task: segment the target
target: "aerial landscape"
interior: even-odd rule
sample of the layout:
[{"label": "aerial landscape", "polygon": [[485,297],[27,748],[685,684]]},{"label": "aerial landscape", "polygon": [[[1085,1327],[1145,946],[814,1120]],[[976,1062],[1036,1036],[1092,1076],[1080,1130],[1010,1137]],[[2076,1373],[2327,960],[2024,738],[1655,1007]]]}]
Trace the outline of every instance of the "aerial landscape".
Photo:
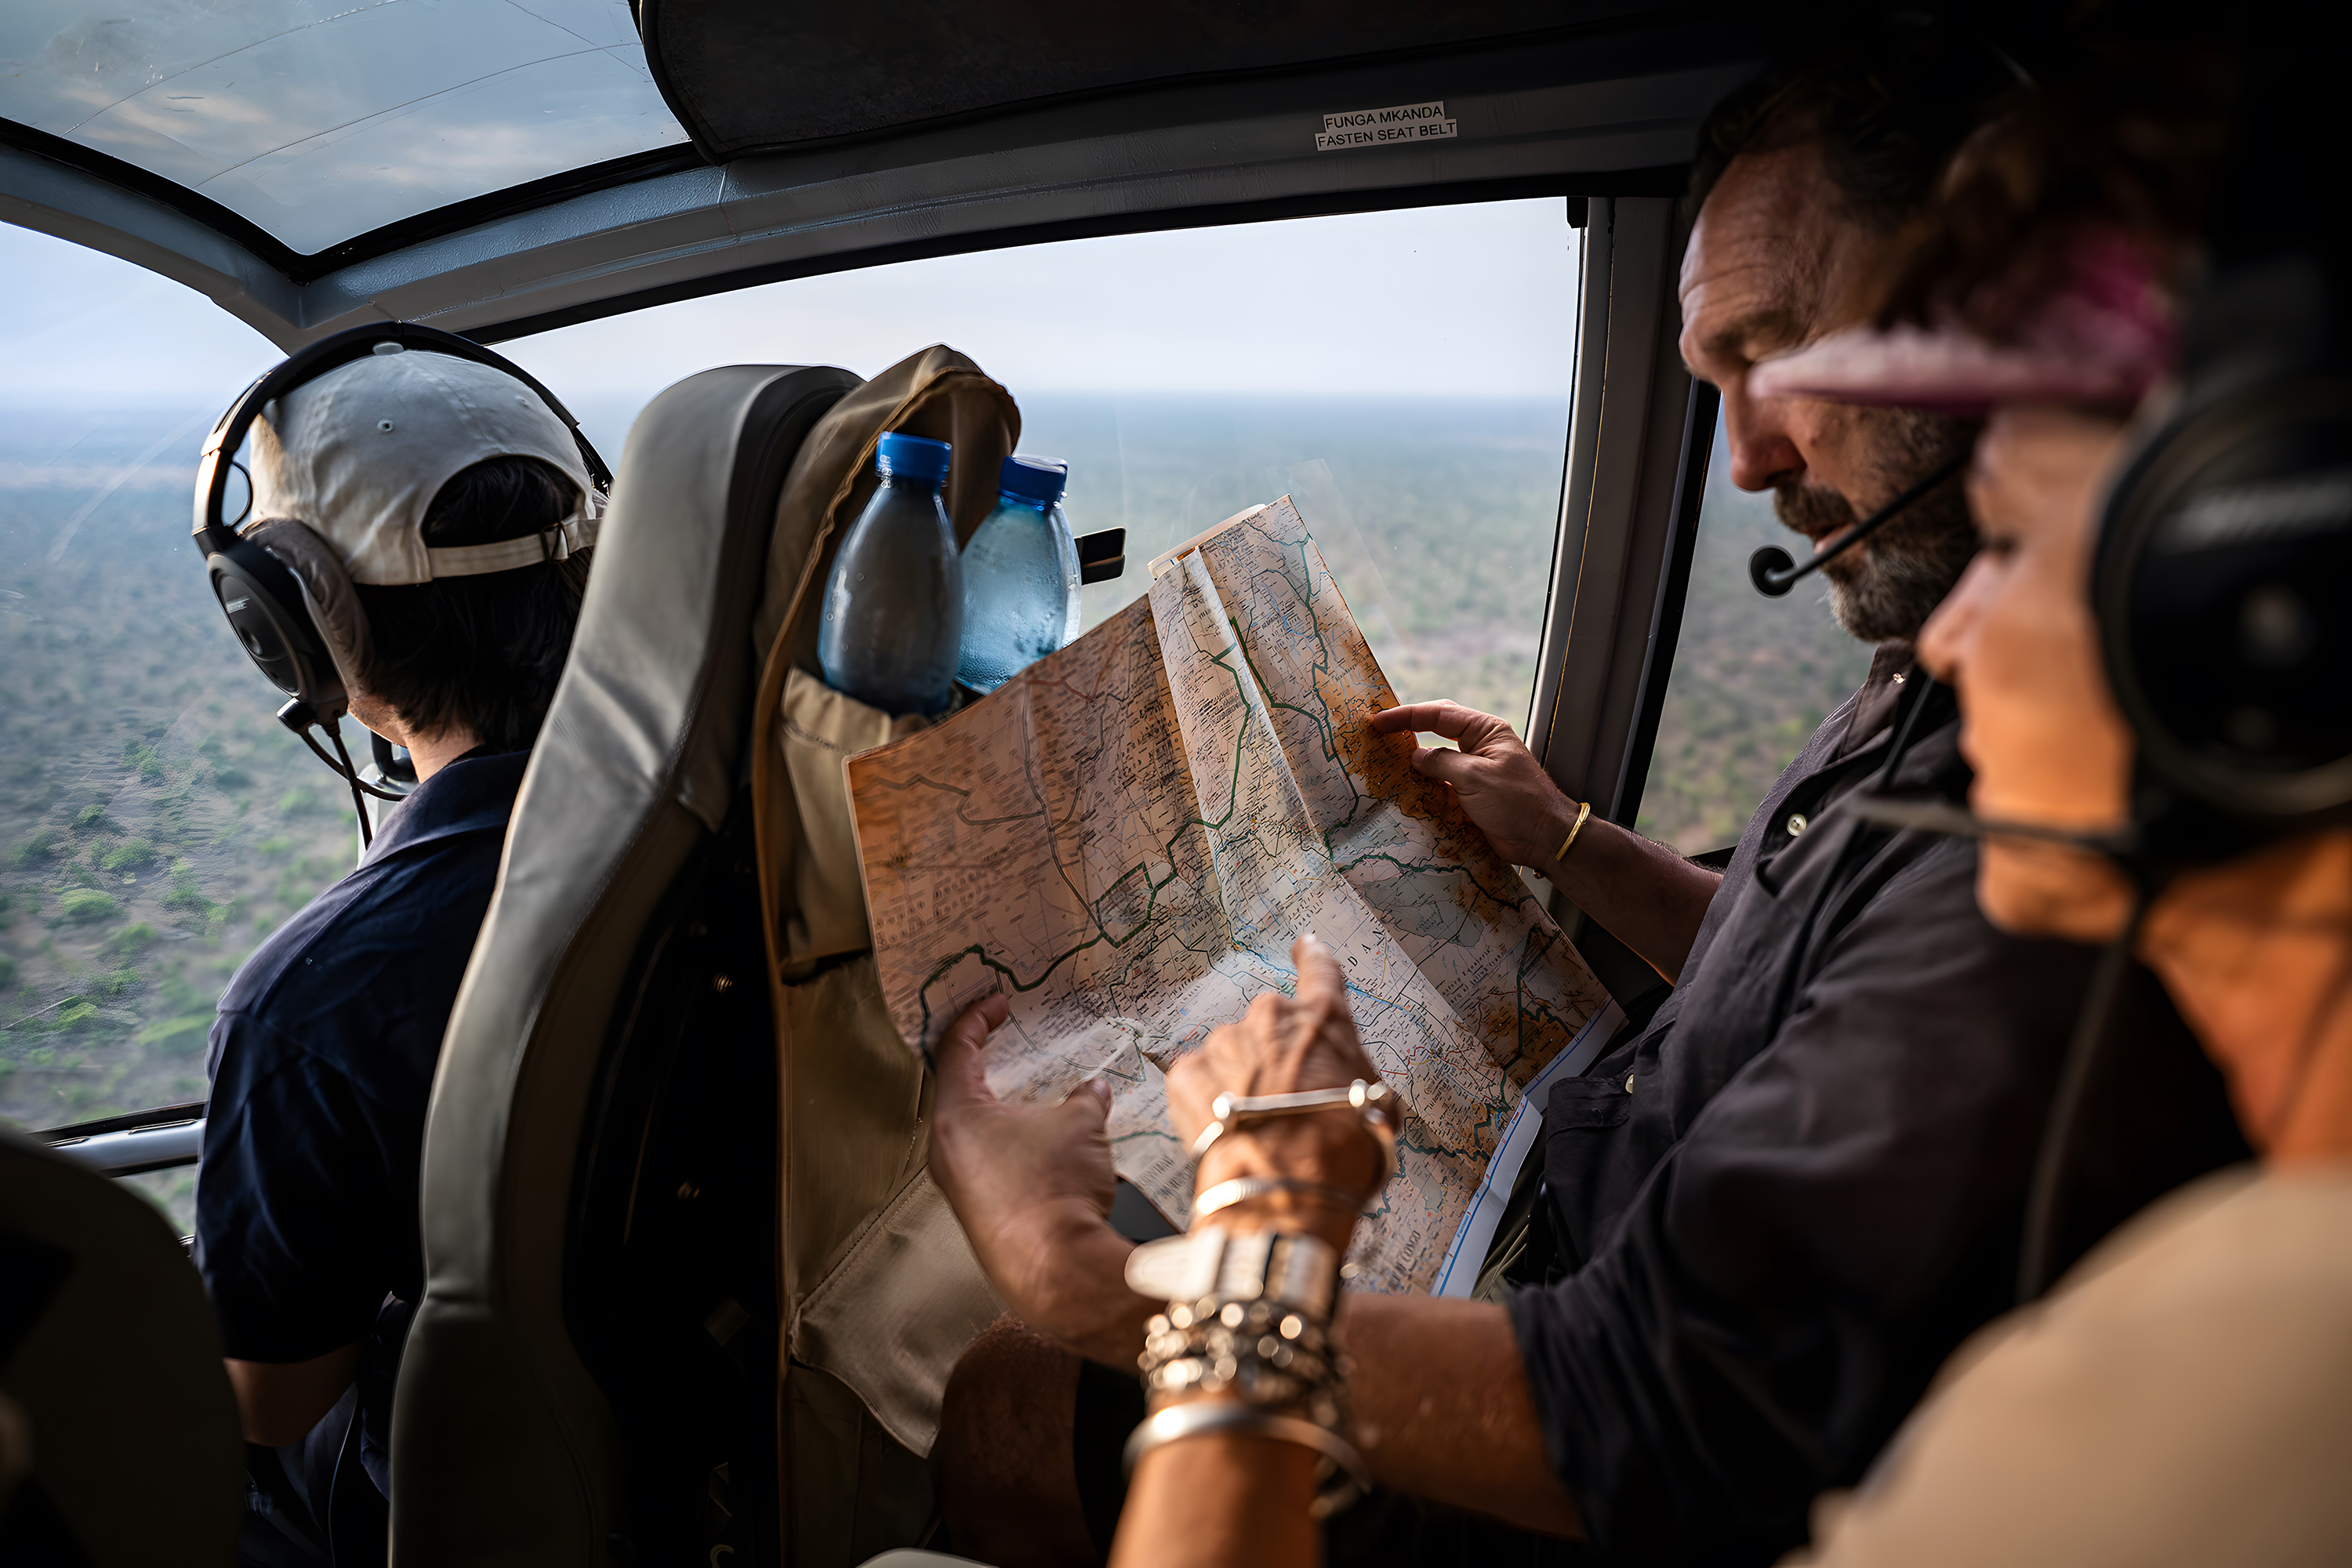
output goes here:
[{"label": "aerial landscape", "polygon": [[[36,1129],[205,1097],[206,1035],[220,988],[254,945],[351,866],[357,847],[347,791],[273,717],[278,697],[247,661],[211,601],[187,529],[194,452],[211,409],[94,405],[18,411],[0,446],[0,1118]],[[1391,681],[1407,700],[1446,696],[1525,722],[1556,528],[1565,402],[1235,400],[1065,394],[1024,398],[1024,448],[1067,458],[1074,527],[1128,529],[1126,577],[1086,590],[1088,626],[1142,593],[1149,558],[1255,502],[1293,494]],[[1690,853],[1729,842],[1766,784],[1866,666],[1867,652],[1838,633],[1815,598],[1765,602],[1745,584],[1747,552],[1780,531],[1764,501],[1728,490],[1717,467],[1696,559],[1691,603],[1641,816],[1642,830]],[[193,1199],[190,1171],[135,1179],[184,1220]],[[589,407],[583,416],[610,455],[634,409]]]},{"label": "aerial landscape", "polygon": [[1748,574],[1748,558],[1760,545],[1778,544],[1802,560],[1805,542],[1776,521],[1769,495],[1744,494],[1728,483],[1728,462],[1719,428],[1702,510],[1681,635],[1635,826],[1639,832],[1693,855],[1732,845],[1768,788],[1820,722],[1857,688],[1867,673],[1873,648],[1848,637],[1833,621],[1818,579],[1801,584],[1785,598],[1767,599],[1754,589]]}]

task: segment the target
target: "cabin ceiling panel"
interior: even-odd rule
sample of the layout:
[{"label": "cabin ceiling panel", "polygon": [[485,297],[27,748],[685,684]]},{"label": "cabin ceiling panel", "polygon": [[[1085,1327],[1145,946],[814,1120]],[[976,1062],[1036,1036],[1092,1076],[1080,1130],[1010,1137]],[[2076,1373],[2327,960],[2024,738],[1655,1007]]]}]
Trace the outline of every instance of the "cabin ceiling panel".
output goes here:
[{"label": "cabin ceiling panel", "polygon": [[[341,271],[305,290],[303,337],[383,313],[489,338],[667,297],[861,264],[867,260],[1021,240],[1046,228],[1066,232],[1183,222],[1188,211],[1328,198],[1336,205],[1379,205],[1426,187],[1556,180],[1564,191],[1581,174],[1669,168],[1688,159],[1698,118],[1748,68],[1735,64],[1590,85],[1453,100],[1463,133],[1448,141],[1339,155],[1315,153],[1312,125],[1293,112],[953,156],[962,140],[947,134],[902,152],[940,154],[883,165],[868,153],[775,155],[646,182],[432,242]],[[723,175],[716,199],[698,205],[711,174]]]},{"label": "cabin ceiling panel", "polygon": [[[289,350],[343,326],[381,319],[416,320],[491,340],[694,294],[912,257],[1103,233],[1496,196],[1672,189],[1706,109],[1754,68],[1769,43],[1769,17],[1676,23],[1405,58],[1319,66],[1303,74],[1167,85],[709,165],[655,168],[589,188],[561,190],[338,263],[331,256],[271,263],[271,244],[248,224],[214,223],[165,191],[133,191],[57,148],[0,148],[0,216],[121,255],[197,288]],[[1442,103],[1446,135],[1328,149],[1326,113],[1420,102]]]},{"label": "cabin ceiling panel", "polygon": [[1440,8],[1418,0],[1295,0],[1283,5],[1239,5],[1231,0],[1161,0],[1149,6],[1110,6],[1082,0],[1021,0],[982,7],[954,0],[901,0],[886,6],[782,6],[761,0],[643,0],[640,15],[649,60],[671,106],[708,157],[721,159],[979,115],[1006,108],[1186,79],[1238,76],[1407,52],[1419,54],[1664,8],[1640,0],[1563,5],[1557,0],[1464,0]]}]

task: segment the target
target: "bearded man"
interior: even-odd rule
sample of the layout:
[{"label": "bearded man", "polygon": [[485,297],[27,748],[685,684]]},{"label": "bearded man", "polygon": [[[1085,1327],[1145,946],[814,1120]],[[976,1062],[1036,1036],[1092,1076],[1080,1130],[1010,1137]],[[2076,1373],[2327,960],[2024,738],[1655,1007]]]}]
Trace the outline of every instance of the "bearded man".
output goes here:
[{"label": "bearded man", "polygon": [[[1352,1359],[1353,1431],[1382,1491],[1326,1527],[1331,1562],[1768,1561],[1803,1538],[1810,1499],[1856,1480],[1959,1341],[2010,1305],[2026,1188],[2092,955],[1996,931],[1976,908],[1974,842],[1864,824],[1838,805],[1871,783],[1958,797],[1968,784],[1952,700],[1919,670],[1910,642],[1976,547],[1958,484],[1945,485],[1827,570],[1834,615],[1878,650],[1864,685],[1825,721],[1768,794],[1721,874],[1579,810],[1500,720],[1442,702],[1391,710],[1375,727],[1455,739],[1416,756],[1508,858],[1534,868],[1675,984],[1655,1014],[1549,1094],[1525,1233],[1470,1300],[1347,1295],[1335,1332]],[[1969,426],[1916,415],[1750,396],[1749,367],[1843,324],[1836,307],[1886,238],[1931,198],[1941,165],[2011,79],[1983,45],[1908,24],[1835,51],[1819,50],[1745,90],[1712,116],[1694,173],[1698,209],[1681,279],[1686,362],[1720,389],[1736,482],[1773,492],[1782,520],[1819,542],[1874,510],[1967,448]],[[1117,1445],[1146,1410],[1133,1373],[1152,1303],[1123,1285],[1124,1242],[1105,1221],[1111,1169],[1096,1095],[1038,1110],[994,1103],[971,1059],[1002,1012],[996,1003],[967,1013],[942,1046],[931,1166],[1021,1327],[1000,1323],[958,1370],[935,1458],[955,1547],[1002,1565],[1087,1560],[1117,1516]],[[2140,1205],[2243,1152],[2218,1079],[2152,984],[2139,989],[2132,1082],[2112,1087],[2099,1149],[2080,1154],[2065,1250],[2072,1257]],[[1353,1144],[1335,1139],[1328,1173],[1303,1127],[1280,1172],[1311,1184],[1234,1205],[1230,1215],[1313,1228],[1311,1186],[1356,1183]],[[1202,1158],[1202,1184],[1249,1173],[1267,1153],[1249,1138],[1223,1138]]]}]

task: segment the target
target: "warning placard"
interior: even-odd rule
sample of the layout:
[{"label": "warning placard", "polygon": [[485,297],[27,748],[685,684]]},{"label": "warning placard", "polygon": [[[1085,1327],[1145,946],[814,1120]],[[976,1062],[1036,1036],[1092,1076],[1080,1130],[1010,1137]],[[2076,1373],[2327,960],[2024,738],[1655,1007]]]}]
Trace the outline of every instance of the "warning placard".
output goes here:
[{"label": "warning placard", "polygon": [[1323,117],[1323,130],[1316,134],[1316,150],[1322,152],[1456,137],[1458,122],[1446,117],[1443,100],[1378,109],[1328,113]]}]

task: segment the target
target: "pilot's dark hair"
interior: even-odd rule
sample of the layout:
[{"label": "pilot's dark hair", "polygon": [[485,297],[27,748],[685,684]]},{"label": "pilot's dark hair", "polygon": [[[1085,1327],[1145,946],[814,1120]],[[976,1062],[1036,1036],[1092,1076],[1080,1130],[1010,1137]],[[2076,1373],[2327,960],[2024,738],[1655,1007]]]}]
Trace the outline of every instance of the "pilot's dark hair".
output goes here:
[{"label": "pilot's dark hair", "polygon": [[1811,143],[1820,146],[1826,173],[1853,220],[1887,233],[1916,216],[1936,194],[1938,177],[1955,151],[2021,87],[2021,73],[2009,58],[1979,36],[1914,16],[1809,28],[1776,64],[1722,100],[1703,121],[1694,159],[1685,216],[1692,219],[1735,157]]},{"label": "pilot's dark hair", "polygon": [[[370,693],[392,705],[405,724],[428,733],[463,724],[491,752],[522,751],[533,744],[551,704],[575,629],[592,552],[583,550],[565,560],[411,585],[355,585],[372,629],[373,650],[364,682]],[[441,548],[487,543],[536,534],[559,524],[577,505],[577,489],[558,469],[536,458],[509,455],[463,468],[442,486],[427,510],[421,531],[428,547]]]}]

